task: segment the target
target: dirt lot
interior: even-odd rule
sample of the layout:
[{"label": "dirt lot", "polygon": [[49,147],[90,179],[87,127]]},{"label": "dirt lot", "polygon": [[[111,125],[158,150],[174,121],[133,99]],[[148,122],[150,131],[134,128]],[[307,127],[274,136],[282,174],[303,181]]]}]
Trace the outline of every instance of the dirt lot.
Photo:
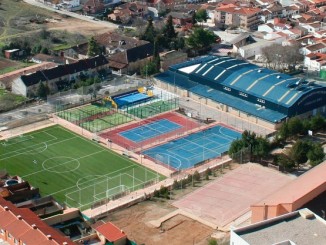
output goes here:
[{"label": "dirt lot", "polygon": [[102,26],[95,23],[88,22],[73,18],[61,18],[60,21],[52,23],[51,22],[46,24],[47,28],[50,30],[62,30],[62,31],[66,30],[67,32],[79,34],[86,36],[91,36],[109,31],[111,30],[109,28],[105,28]]},{"label": "dirt lot", "polygon": [[182,244],[207,244],[207,240],[213,232],[214,230],[196,221],[194,221],[184,216],[178,215],[164,222],[161,228],[155,228],[148,222],[157,219],[175,210],[175,208],[171,206],[166,202],[157,201],[147,201],[136,205],[124,210],[112,214],[108,217],[108,221],[111,221],[128,234],[129,239],[136,241],[137,244],[144,244],[148,245],[161,244],[177,245]]},{"label": "dirt lot", "polygon": [[[172,218],[165,221],[160,228],[155,228],[149,221],[157,220],[177,209],[171,205],[172,202],[209,183],[217,178],[233,169],[237,168],[240,165],[234,164],[230,168],[226,168],[222,171],[216,172],[216,177],[210,176],[210,180],[204,180],[196,183],[195,187],[187,186],[185,189],[173,191],[172,200],[160,199],[155,199],[141,203],[123,210],[110,214],[106,219],[106,221],[111,221],[127,233],[129,239],[136,241],[139,244],[153,245],[160,244],[178,245],[189,244],[206,245],[212,234],[217,231],[189,218],[181,215],[177,215]],[[228,239],[226,234],[226,238],[218,244],[228,244]]]}]

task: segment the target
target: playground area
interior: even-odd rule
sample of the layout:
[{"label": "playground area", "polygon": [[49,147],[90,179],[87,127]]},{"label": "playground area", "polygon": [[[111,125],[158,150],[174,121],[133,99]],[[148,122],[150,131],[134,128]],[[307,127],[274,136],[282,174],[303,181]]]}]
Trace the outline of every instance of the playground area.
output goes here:
[{"label": "playground area", "polygon": [[212,127],[169,142],[143,151],[143,154],[147,157],[158,163],[163,164],[168,167],[177,170],[187,169],[210,160],[221,157],[223,153],[227,152],[232,141],[241,137],[240,133],[232,129],[219,125]]},{"label": "playground area", "polygon": [[10,138],[6,140],[0,141],[0,152],[2,152],[0,159],[0,169],[6,169],[10,174],[21,176],[24,180],[28,181],[34,186],[39,188],[42,196],[51,195],[55,197],[59,202],[64,203],[69,207],[75,207],[83,210],[95,206],[100,203],[115,199],[138,189],[142,189],[164,178],[157,173],[138,164],[127,157],[121,155],[109,150],[97,143],[80,136],[60,126],[52,126],[40,130]]},{"label": "playground area", "polygon": [[293,180],[293,178],[280,172],[262,166],[258,164],[250,163],[242,165],[210,183],[178,200],[173,203],[174,206],[180,209],[188,212],[216,225],[217,227],[221,228],[226,226],[240,217],[250,211],[250,205],[259,201]]},{"label": "playground area", "polygon": [[133,150],[137,148],[140,150],[150,144],[162,142],[163,140],[173,136],[177,137],[190,130],[197,128],[200,124],[193,120],[187,118],[177,113],[173,112],[167,112],[151,118],[137,122],[108,131],[101,133],[100,136],[129,150]]}]

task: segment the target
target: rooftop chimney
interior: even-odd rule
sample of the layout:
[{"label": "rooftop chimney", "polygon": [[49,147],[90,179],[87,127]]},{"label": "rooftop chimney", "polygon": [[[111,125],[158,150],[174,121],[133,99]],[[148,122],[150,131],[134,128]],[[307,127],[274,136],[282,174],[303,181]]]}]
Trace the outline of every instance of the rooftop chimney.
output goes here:
[{"label": "rooftop chimney", "polygon": [[17,218],[20,220],[22,220],[22,216],[21,215],[17,215]]},{"label": "rooftop chimney", "polygon": [[34,224],[31,225],[33,229],[37,229],[37,226]]},{"label": "rooftop chimney", "polygon": [[5,211],[9,211],[9,207],[7,206],[5,206],[4,209]]},{"label": "rooftop chimney", "polygon": [[51,235],[47,235],[48,240],[52,240],[52,236]]},{"label": "rooftop chimney", "polygon": [[67,245],[68,243],[67,242],[63,242],[63,245]]}]

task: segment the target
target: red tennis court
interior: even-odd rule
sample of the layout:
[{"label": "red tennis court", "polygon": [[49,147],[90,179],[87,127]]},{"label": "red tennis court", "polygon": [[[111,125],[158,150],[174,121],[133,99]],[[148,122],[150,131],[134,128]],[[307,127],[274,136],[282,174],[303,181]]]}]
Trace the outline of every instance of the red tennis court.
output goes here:
[{"label": "red tennis court", "polygon": [[[179,136],[185,132],[192,130],[200,126],[200,124],[184,116],[174,112],[168,112],[160,115],[124,126],[120,127],[116,129],[107,131],[99,135],[106,139],[110,140],[114,143],[119,145],[129,150],[139,148],[146,148],[147,145],[157,142],[158,143],[162,141],[167,138],[175,136]],[[162,131],[159,127],[159,122],[162,122],[163,119],[167,128],[171,124],[171,129],[164,128]],[[127,137],[132,130],[132,134],[134,141],[131,137]],[[151,133],[147,136],[146,133]],[[138,132],[138,138],[136,137]]]},{"label": "red tennis court", "polygon": [[173,205],[183,210],[191,213],[214,224],[219,227],[223,227],[229,224],[250,210],[250,205],[256,203],[277,190],[286,184],[293,180],[293,178],[276,171],[257,164],[250,163],[242,165],[203,187],[187,195],[183,198],[173,203]]}]

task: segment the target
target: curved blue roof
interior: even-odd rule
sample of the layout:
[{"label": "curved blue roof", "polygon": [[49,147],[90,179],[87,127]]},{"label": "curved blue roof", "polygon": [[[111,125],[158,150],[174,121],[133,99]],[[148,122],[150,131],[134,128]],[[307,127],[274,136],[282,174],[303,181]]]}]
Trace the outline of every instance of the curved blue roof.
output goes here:
[{"label": "curved blue roof", "polygon": [[[320,90],[321,86],[310,83],[299,77],[295,77],[262,67],[240,60],[226,56],[207,56],[198,58],[179,64],[171,66],[169,70],[156,76],[156,78],[176,85],[203,96],[229,105],[236,108],[234,101],[241,104],[244,100],[252,105],[246,104],[249,113],[254,114],[269,121],[273,121],[285,118],[289,114],[295,114],[301,112],[300,109],[293,109],[298,102],[308,94],[312,94],[312,91]],[[257,106],[260,106],[259,112],[254,113]],[[228,95],[224,101],[219,97]],[[242,107],[238,109],[245,111]],[[326,88],[325,91],[319,94],[326,93]],[[277,112],[276,114],[271,112]]]}]

